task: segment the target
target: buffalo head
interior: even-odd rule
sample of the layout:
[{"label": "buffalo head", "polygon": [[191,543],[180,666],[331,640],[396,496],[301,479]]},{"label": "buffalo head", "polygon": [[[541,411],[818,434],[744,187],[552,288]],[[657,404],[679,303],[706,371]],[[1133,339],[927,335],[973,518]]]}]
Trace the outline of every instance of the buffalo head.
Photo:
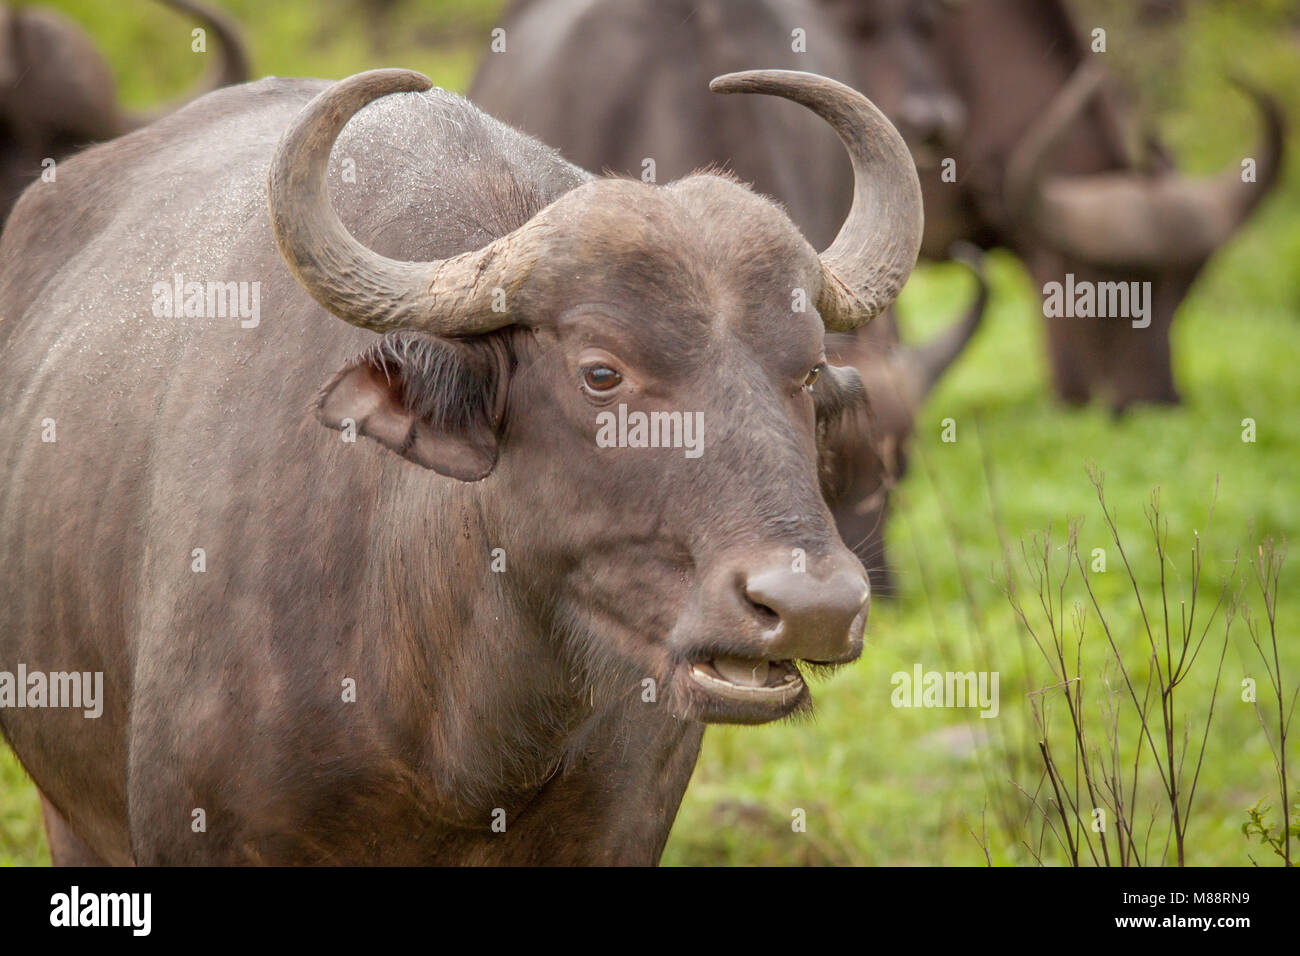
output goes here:
[{"label": "buffalo head", "polygon": [[841,536],[867,566],[873,592],[880,597],[897,593],[892,566],[886,554],[885,533],[892,492],[906,474],[915,421],[926,398],[977,333],[983,321],[989,293],[982,256],[976,247],[960,243],[951,254],[974,275],[975,294],[961,317],[933,339],[919,346],[904,345],[899,339],[893,310],[855,335],[833,335],[828,342],[828,353],[833,361],[858,371],[867,400],[852,407],[830,426],[823,447],[823,488]]},{"label": "buffalo head", "polygon": [[955,0],[822,0],[822,4],[842,27],[853,49],[855,70],[861,84],[886,115],[890,117],[912,149],[920,167],[936,165],[957,140],[965,124],[966,110],[957,94],[939,41],[944,20]]},{"label": "buffalo head", "polygon": [[[778,207],[725,176],[693,175],[662,187],[618,178],[590,179],[488,245],[436,262],[402,262],[379,256],[349,235],[327,200],[325,173],[333,142],[352,115],[379,96],[428,89],[427,78],[385,69],[343,80],[317,97],[284,134],[269,172],[269,199],[274,235],[284,260],[303,287],[335,317],[384,335],[325,384],[315,409],[322,424],[363,434],[414,463],[460,481],[480,481],[531,543],[515,560],[532,585],[529,598],[559,636],[559,652],[604,688],[652,676],[682,714],[706,721],[759,722],[784,716],[810,701],[797,661],[834,665],[860,654],[870,591],[861,565],[839,538],[818,486],[818,435],[861,395],[856,374],[826,364],[823,331],[860,327],[890,305],[915,262],[922,226],[919,186],[904,141],[870,102],[846,86],[809,74],[762,70],[719,77],[714,91],[768,93],[797,101],[827,120],[848,149],[856,175],[853,206],[835,241],[819,256]],[[697,455],[665,448],[599,447],[597,422],[657,414],[703,424]]]}]

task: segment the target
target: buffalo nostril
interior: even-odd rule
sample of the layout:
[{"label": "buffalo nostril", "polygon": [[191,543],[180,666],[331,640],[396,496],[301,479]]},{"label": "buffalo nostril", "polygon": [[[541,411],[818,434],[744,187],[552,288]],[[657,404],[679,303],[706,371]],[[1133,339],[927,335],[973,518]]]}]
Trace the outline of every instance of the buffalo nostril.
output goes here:
[{"label": "buffalo nostril", "polygon": [[748,604],[765,629],[775,628],[781,621],[780,615],[770,606],[754,599],[747,591],[745,596]]}]

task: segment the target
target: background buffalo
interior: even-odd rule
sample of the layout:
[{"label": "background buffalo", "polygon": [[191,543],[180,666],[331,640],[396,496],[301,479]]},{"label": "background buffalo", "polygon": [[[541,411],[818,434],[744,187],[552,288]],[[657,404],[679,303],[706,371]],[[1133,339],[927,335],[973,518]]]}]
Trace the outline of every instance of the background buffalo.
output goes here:
[{"label": "background buffalo", "polygon": [[193,98],[220,87],[246,81],[252,77],[243,43],[235,24],[219,10],[191,0],[157,0],[191,20],[183,30],[173,26],[171,42],[179,46],[191,40],[190,27],[204,30],[204,51],[194,58],[208,67],[207,76],[193,91],[174,104],[143,111],[127,109],[117,99],[112,71],[91,39],[74,20],[49,7],[0,5],[0,222],[29,182],[49,170],[48,164],[88,145],[113,138],[151,122]]}]

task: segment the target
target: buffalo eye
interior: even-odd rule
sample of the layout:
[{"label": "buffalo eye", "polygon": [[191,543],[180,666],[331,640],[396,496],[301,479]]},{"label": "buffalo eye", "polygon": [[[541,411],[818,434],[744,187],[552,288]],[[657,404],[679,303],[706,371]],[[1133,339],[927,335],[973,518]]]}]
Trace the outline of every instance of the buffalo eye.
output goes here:
[{"label": "buffalo eye", "polygon": [[803,388],[807,389],[811,389],[820,376],[825,367],[824,363],[820,363],[811,368],[806,377],[803,383]]},{"label": "buffalo eye", "polygon": [[582,379],[585,388],[592,392],[599,393],[609,391],[622,382],[622,375],[616,370],[604,365],[593,365],[582,368]]}]

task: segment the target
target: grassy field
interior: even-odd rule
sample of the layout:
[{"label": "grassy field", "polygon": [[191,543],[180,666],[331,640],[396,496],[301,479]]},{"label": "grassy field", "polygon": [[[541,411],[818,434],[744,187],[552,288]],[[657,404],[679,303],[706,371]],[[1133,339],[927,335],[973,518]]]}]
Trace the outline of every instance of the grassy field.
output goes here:
[{"label": "grassy field", "polygon": [[[1050,701],[1048,732],[1057,761],[1071,763],[1066,707],[1056,677],[1026,635],[1003,591],[1003,540],[1010,546],[1026,607],[1035,601],[1020,556],[1020,543],[1051,528],[1058,567],[1069,523],[1079,519],[1078,544],[1087,562],[1094,548],[1107,549],[1107,570],[1092,581],[1126,668],[1141,682],[1151,658],[1131,586],[1085,470],[1091,462],[1105,474],[1105,490],[1147,609],[1158,615],[1161,569],[1143,513],[1157,487],[1168,533],[1164,570],[1175,620],[1179,595],[1191,593],[1189,556],[1197,536],[1204,550],[1201,622],[1240,554],[1236,579],[1257,622],[1263,610],[1248,567],[1262,540],[1296,538],[1300,522],[1296,477],[1300,441],[1300,166],[1292,161],[1283,185],[1245,231],[1216,258],[1177,317],[1174,346],[1183,407],[1138,410],[1116,421],[1102,407],[1072,411],[1049,402],[1037,297],[1016,260],[995,254],[989,263],[995,292],[989,318],[976,343],[931,399],[919,423],[912,471],[900,490],[888,544],[899,573],[899,599],[874,605],[863,660],[818,686],[814,720],[763,728],[712,728],[664,858],[669,864],[985,864],[1012,864],[1065,862],[1067,857],[1013,781],[1046,806],[1032,705]],[[1158,71],[1115,29],[1116,69],[1130,75],[1186,169],[1204,173],[1238,161],[1255,134],[1253,118],[1222,77],[1239,67],[1285,98],[1299,127],[1300,43],[1294,3],[1240,4],[1207,1],[1160,51]],[[494,5],[465,1],[400,5],[393,47],[382,55],[370,51],[367,22],[347,4],[230,0],[225,5],[248,27],[259,72],[337,76],[380,64],[418,67],[446,87],[464,88],[476,55],[474,40],[494,24]],[[1254,705],[1242,700],[1242,679],[1258,681],[1260,705],[1268,715],[1267,676],[1240,613],[1226,639],[1221,681],[1187,832],[1188,864],[1275,865],[1276,857],[1240,832],[1250,806],[1279,804],[1270,746]],[[180,91],[197,75],[183,18],[155,12],[146,0],[107,5],[94,0],[55,2],[85,24],[108,51],[127,101],[143,106]],[[890,676],[919,664],[926,670],[998,671],[1001,713],[987,721],[971,710],[894,708]],[[1065,593],[1065,616],[1077,602],[1085,610],[1077,689],[1094,740],[1100,740],[1107,696],[1126,706],[1100,624],[1076,573]],[[0,864],[48,863],[35,794],[12,756],[0,751]],[[953,266],[921,268],[900,301],[909,334],[924,336],[958,311],[969,290]],[[1224,637],[1221,616],[1177,695],[1176,739],[1191,738],[1188,779],[1194,767]],[[1300,555],[1281,569],[1277,614],[1283,678],[1292,693],[1300,679],[1300,649],[1292,635],[1300,614]],[[1151,824],[1147,862],[1172,862],[1164,797],[1148,752],[1133,803],[1141,827]],[[1131,755],[1138,726],[1127,711],[1120,723],[1120,751]],[[940,441],[941,421],[957,422],[957,442]],[[1257,441],[1241,440],[1246,417],[1256,422]],[[128,52],[145,43],[158,53],[140,61]],[[1088,10],[1109,16],[1118,5],[1097,0]],[[801,809],[806,828],[791,828]]]}]

